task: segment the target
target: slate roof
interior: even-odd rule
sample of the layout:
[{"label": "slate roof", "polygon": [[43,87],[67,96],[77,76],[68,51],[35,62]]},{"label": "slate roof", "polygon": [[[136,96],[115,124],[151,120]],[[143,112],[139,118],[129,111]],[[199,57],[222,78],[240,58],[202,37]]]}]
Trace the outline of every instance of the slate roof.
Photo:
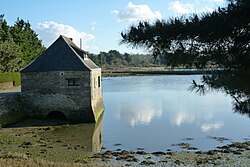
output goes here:
[{"label": "slate roof", "polygon": [[32,62],[23,69],[22,68],[21,72],[38,72],[59,71],[89,71],[93,69],[98,69],[99,67],[88,58],[86,56],[86,52],[81,49],[75,45],[71,39],[64,36],[60,35],[60,37],[43,53]]}]

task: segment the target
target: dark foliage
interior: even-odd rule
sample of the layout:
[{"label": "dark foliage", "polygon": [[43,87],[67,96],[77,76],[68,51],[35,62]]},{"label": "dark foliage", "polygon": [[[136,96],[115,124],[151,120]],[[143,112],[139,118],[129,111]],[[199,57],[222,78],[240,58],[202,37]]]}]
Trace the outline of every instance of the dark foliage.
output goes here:
[{"label": "dark foliage", "polygon": [[13,26],[9,26],[4,18],[4,15],[0,15],[0,72],[12,72],[19,71],[20,68],[23,67],[29,63],[45,50],[45,48],[42,44],[41,40],[38,39],[38,35],[31,28],[31,27],[30,23],[18,18],[17,20]]},{"label": "dark foliage", "polygon": [[214,12],[200,16],[196,14],[188,18],[184,17],[175,18],[167,20],[158,20],[152,24],[148,22],[142,21],[137,25],[132,25],[129,30],[121,33],[122,39],[121,44],[126,44],[133,47],[142,47],[151,50],[154,56],[163,56],[167,59],[166,64],[174,66],[180,65],[189,66],[195,66],[199,68],[208,67],[219,67],[232,70],[240,70],[249,73],[250,55],[250,0],[237,0],[235,1],[229,1],[227,7],[223,8],[219,8]]},{"label": "dark foliage", "polygon": [[223,72],[212,74],[214,75],[207,75],[203,76],[202,81],[203,82],[199,84],[194,81],[193,82],[192,86],[190,88],[191,91],[194,91],[202,95],[214,90],[225,92],[226,92],[226,94],[230,95],[234,101],[234,110],[235,112],[248,115],[250,118],[250,78],[247,76],[243,74],[237,72],[233,73],[228,71],[221,71]]}]

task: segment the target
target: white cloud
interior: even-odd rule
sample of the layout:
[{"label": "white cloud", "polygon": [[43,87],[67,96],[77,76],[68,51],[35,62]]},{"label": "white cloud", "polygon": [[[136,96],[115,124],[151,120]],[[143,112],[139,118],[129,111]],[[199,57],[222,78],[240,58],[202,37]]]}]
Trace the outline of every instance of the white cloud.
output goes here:
[{"label": "white cloud", "polygon": [[179,1],[174,1],[169,3],[169,8],[179,14],[185,14],[192,13],[196,10],[194,10],[194,5],[192,4],[186,3],[188,4],[183,4]]},{"label": "white cloud", "polygon": [[94,47],[90,46],[88,46],[87,43],[95,39],[95,37],[94,35],[83,32],[81,32],[77,30],[73,27],[69,25],[61,24],[51,21],[46,21],[42,23],[38,23],[38,24],[35,28],[36,32],[38,33],[39,37],[43,42],[43,44],[47,47],[53,43],[59,36],[60,35],[64,35],[70,38],[73,38],[73,42],[78,46],[80,45],[80,37],[82,40],[82,45],[83,49],[87,50]]},{"label": "white cloud", "polygon": [[195,3],[198,4],[205,3],[209,3],[215,5],[221,5],[226,1],[224,0],[195,0]]},{"label": "white cloud", "polygon": [[198,13],[207,13],[205,12],[211,13],[215,10],[214,9],[209,7],[206,7],[198,11]]},{"label": "white cloud", "polygon": [[223,0],[204,0],[202,1],[206,1],[218,3],[223,3],[225,1]]},{"label": "white cloud", "polygon": [[[177,13],[178,14],[182,15],[184,14],[199,13],[210,12],[210,14],[213,10],[213,9],[209,7],[205,7],[201,9],[196,9],[194,4],[186,3],[187,4],[181,3],[181,2],[177,0],[178,1],[173,1],[169,3],[169,9]],[[221,1],[219,0],[212,0],[215,1]]]},{"label": "white cloud", "polygon": [[136,5],[131,2],[129,2],[126,7],[119,11],[117,10],[113,10],[112,13],[118,17],[117,21],[120,22],[127,22],[131,23],[140,20],[148,20],[161,19],[161,13],[158,11],[152,11],[149,6],[145,4],[143,5]]}]

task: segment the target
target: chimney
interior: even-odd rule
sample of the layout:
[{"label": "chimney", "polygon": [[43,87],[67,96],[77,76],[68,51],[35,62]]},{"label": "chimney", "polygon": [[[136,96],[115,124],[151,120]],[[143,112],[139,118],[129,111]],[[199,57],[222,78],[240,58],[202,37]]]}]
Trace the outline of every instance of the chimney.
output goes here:
[{"label": "chimney", "polygon": [[86,59],[88,59],[88,55],[85,53],[84,55],[83,53],[83,58]]},{"label": "chimney", "polygon": [[82,39],[80,37],[80,49],[82,49]]}]

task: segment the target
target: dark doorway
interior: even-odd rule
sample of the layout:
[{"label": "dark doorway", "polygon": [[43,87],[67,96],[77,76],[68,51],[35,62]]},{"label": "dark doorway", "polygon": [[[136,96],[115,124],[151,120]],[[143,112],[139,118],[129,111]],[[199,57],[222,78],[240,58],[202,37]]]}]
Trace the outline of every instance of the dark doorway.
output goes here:
[{"label": "dark doorway", "polygon": [[47,119],[62,120],[67,120],[67,117],[61,112],[57,111],[53,111],[51,112],[47,115]]}]

